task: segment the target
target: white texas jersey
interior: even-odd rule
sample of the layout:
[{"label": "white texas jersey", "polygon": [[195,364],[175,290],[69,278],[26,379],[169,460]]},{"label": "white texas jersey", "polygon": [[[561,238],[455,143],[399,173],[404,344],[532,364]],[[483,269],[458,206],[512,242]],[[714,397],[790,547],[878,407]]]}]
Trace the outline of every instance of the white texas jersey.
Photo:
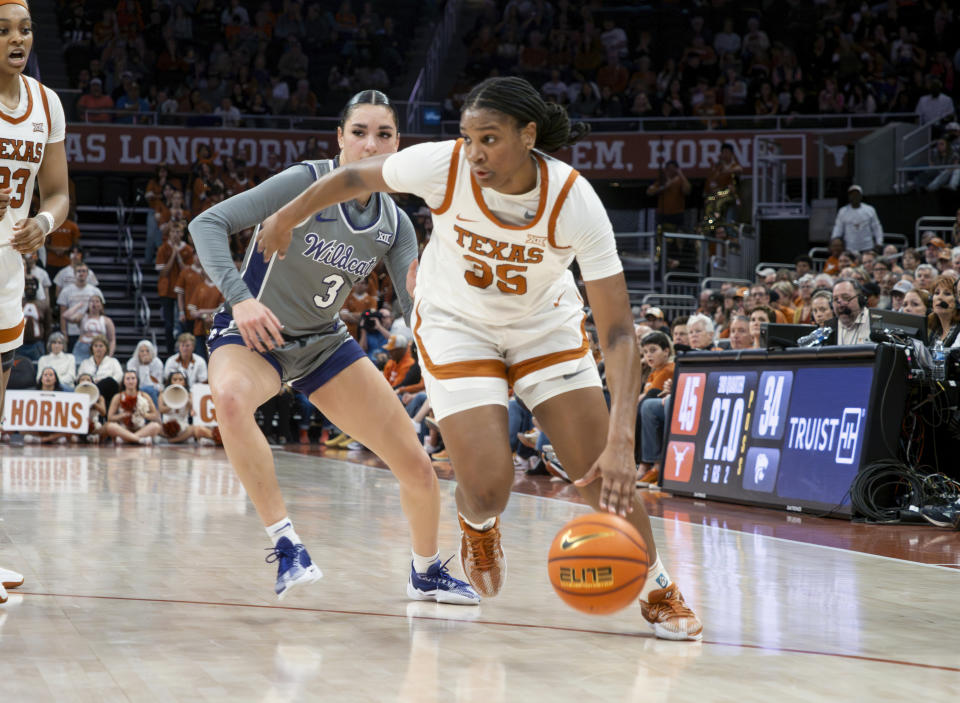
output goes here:
[{"label": "white texas jersey", "polygon": [[9,246],[2,246],[12,239],[13,225],[28,216],[37,173],[47,144],[51,142],[63,141],[65,137],[65,120],[62,106],[56,94],[33,79],[21,75],[20,101],[17,108],[11,110],[0,104],[0,187],[12,187],[11,199],[6,213],[0,221],[0,352],[19,344],[19,336],[22,331],[21,301],[24,282],[21,256]]},{"label": "white texas jersey", "polygon": [[576,255],[584,280],[603,278],[622,271],[610,223],[602,204],[589,183],[567,164],[534,150],[538,171],[538,186],[528,193],[512,196],[481,188],[471,173],[461,141],[426,143],[407,148],[384,161],[383,177],[392,190],[417,194],[432,208],[433,234],[423,254],[418,277],[417,296],[459,316],[489,325],[509,325],[549,306],[582,306],[569,267]]}]

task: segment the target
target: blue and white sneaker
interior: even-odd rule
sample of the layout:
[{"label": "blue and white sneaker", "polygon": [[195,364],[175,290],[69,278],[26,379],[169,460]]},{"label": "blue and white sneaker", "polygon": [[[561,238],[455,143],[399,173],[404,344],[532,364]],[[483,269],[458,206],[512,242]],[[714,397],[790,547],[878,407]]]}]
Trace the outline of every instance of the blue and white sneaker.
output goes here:
[{"label": "blue and white sneaker", "polygon": [[315,582],[322,578],[322,573],[318,567],[313,564],[304,544],[293,544],[289,538],[283,536],[272,549],[270,554],[264,559],[269,563],[278,562],[278,573],[275,588],[275,592],[279,600],[283,599],[292,587]]},{"label": "blue and white sneaker", "polygon": [[469,605],[479,605],[480,597],[469,584],[454,577],[450,574],[447,565],[453,557],[442,563],[439,559],[430,566],[426,573],[417,573],[411,562],[411,572],[407,587],[407,594],[410,599],[425,601],[434,601],[438,603]]}]

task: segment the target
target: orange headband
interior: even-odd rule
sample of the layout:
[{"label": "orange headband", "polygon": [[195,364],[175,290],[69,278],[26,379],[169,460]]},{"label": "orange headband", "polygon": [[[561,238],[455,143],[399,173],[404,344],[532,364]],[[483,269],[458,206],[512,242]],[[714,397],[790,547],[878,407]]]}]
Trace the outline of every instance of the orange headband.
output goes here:
[{"label": "orange headband", "polygon": [[29,11],[29,8],[25,0],[0,0],[0,6],[4,5],[13,4],[18,5]]}]

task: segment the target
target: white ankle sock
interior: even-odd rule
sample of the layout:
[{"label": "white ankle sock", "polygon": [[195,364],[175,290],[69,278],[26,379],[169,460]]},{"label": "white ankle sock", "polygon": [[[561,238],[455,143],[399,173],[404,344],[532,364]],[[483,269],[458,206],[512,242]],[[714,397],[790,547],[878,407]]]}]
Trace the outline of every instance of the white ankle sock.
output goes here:
[{"label": "white ankle sock", "polygon": [[475,530],[482,532],[488,530],[493,527],[496,521],[496,517],[492,517],[480,524],[474,523],[469,520],[460,513],[460,516],[466,524]]},{"label": "white ankle sock", "polygon": [[265,528],[268,535],[275,546],[281,537],[287,537],[294,544],[299,544],[301,541],[294,528],[292,522],[288,517],[284,517],[283,519]]},{"label": "white ankle sock", "polygon": [[647,579],[639,596],[640,600],[646,601],[651,591],[665,588],[673,582],[662,564],[658,555],[656,561],[649,566]]},{"label": "white ankle sock", "polygon": [[415,551],[411,550],[413,561],[413,567],[416,572],[421,574],[426,572],[432,564],[439,560],[439,549],[434,555],[429,557],[425,557],[418,555]]}]

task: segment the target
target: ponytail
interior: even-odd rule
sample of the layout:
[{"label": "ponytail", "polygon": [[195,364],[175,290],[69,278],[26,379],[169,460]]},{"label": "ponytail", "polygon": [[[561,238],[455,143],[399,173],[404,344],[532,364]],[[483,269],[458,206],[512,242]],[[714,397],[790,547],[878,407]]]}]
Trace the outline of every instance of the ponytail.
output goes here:
[{"label": "ponytail", "polygon": [[483,81],[472,89],[464,103],[463,110],[480,108],[495,110],[515,118],[520,128],[531,122],[535,123],[537,136],[534,147],[546,152],[553,152],[575,143],[590,132],[590,126],[580,121],[572,123],[564,107],[556,103],[547,103],[527,80],[515,77],[494,77]]}]

